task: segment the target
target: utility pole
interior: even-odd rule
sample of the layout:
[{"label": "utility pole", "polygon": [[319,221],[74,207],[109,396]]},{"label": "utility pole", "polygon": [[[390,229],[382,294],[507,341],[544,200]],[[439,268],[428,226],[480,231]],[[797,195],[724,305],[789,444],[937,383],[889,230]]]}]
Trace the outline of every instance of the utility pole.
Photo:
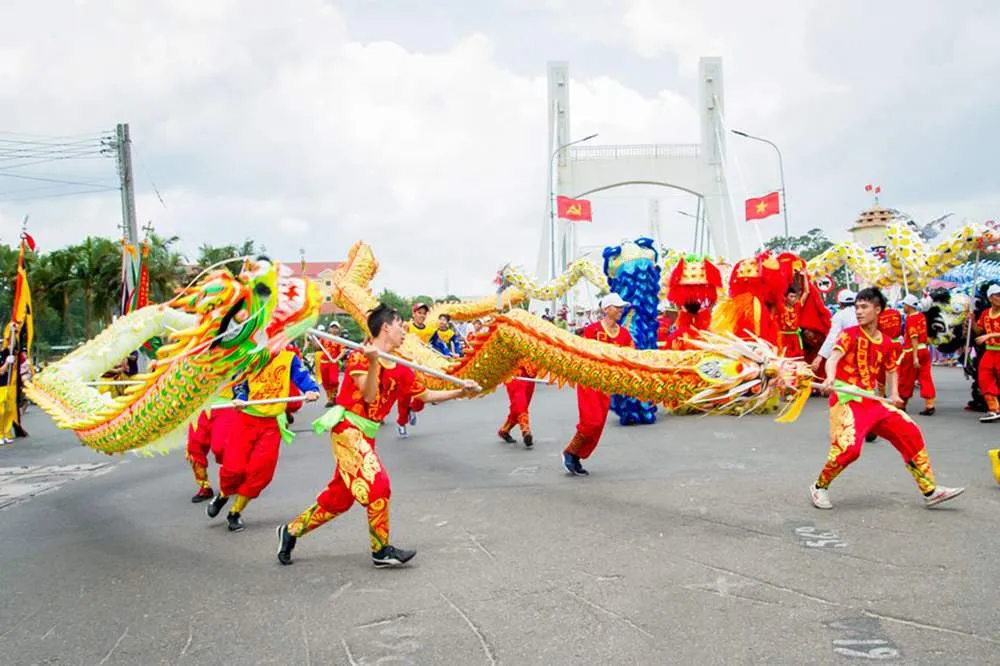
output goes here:
[{"label": "utility pole", "polygon": [[119,123],[116,128],[116,149],[118,164],[118,171],[121,183],[122,217],[127,241],[135,246],[139,241],[136,217],[130,133],[128,123]]},{"label": "utility pole", "polygon": [[[119,123],[116,127],[116,135],[115,148],[117,160],[117,168],[121,183],[122,225],[126,243],[141,252],[136,216],[133,173],[129,127],[128,123]],[[122,312],[124,316],[126,304],[124,296],[133,294],[138,287],[136,280],[136,272],[130,253],[123,246],[122,269],[123,285]],[[149,366],[144,354],[138,353],[137,366],[139,372],[145,372]]]}]

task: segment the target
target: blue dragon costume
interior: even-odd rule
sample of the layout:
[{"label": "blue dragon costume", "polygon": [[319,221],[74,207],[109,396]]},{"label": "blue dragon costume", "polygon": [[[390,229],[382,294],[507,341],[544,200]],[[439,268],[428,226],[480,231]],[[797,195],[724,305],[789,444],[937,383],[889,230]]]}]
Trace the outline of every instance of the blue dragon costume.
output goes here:
[{"label": "blue dragon costume", "polygon": [[[611,290],[630,303],[624,314],[622,323],[629,331],[637,349],[657,349],[658,309],[661,274],[659,255],[651,238],[641,237],[618,246],[603,248],[603,270],[608,280]],[[621,395],[612,395],[611,408],[619,418],[621,425],[650,424],[655,422],[657,411],[656,404]]]}]

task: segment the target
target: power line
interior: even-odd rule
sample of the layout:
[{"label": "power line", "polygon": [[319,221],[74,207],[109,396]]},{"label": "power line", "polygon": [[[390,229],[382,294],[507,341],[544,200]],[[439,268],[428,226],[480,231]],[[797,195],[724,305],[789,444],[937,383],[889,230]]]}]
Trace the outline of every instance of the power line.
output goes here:
[{"label": "power line", "polygon": [[5,198],[0,194],[0,201],[9,202],[15,202],[42,199],[49,199],[89,194],[113,191],[117,191],[121,188],[115,187],[99,187],[93,189],[71,192],[24,197]]}]

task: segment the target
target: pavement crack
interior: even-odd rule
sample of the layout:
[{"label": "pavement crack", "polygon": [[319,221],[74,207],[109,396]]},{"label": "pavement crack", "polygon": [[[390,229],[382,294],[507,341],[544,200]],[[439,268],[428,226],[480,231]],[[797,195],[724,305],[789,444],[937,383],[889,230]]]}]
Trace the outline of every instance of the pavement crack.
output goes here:
[{"label": "pavement crack", "polygon": [[353,584],[350,580],[342,585],[335,591],[331,595],[329,599],[330,601],[334,601],[350,588],[351,588]]},{"label": "pavement crack", "polygon": [[849,608],[846,604],[819,597],[796,589],[780,585],[758,577],[711,565],[705,563],[700,561],[685,557],[683,559],[716,572],[722,573],[754,581],[760,584],[813,601],[826,605]]},{"label": "pavement crack", "polygon": [[359,625],[355,628],[360,629],[366,629],[389,624],[409,617],[409,614],[401,614],[373,621],[365,624]]},{"label": "pavement crack", "polygon": [[299,615],[301,636],[303,641],[305,656],[305,662],[306,666],[311,666],[311,657],[306,628],[305,619],[300,610]]},{"label": "pavement crack", "polygon": [[478,639],[485,655],[489,663],[493,665],[498,663],[494,650],[481,631],[471,620],[465,612],[460,608],[447,596],[439,589],[435,587],[435,589],[442,598],[458,613]]},{"label": "pavement crack", "polygon": [[1000,644],[1000,640],[974,633],[956,629],[925,623],[915,620],[874,612],[867,610],[862,610],[861,613],[867,616],[918,628],[931,630],[975,639],[993,644]]},{"label": "pavement crack", "polygon": [[180,657],[184,657],[191,645],[193,640],[193,618],[189,618],[189,630],[187,639],[185,644],[180,654]]},{"label": "pavement crack", "polygon": [[341,638],[341,643],[346,655],[350,666],[359,666],[357,662],[354,659],[352,653],[345,639]]},{"label": "pavement crack", "polygon": [[121,635],[103,659],[99,662],[98,666],[103,666],[103,664],[107,663],[110,658],[120,645],[127,636],[129,631],[129,627],[127,626]]},{"label": "pavement crack", "polygon": [[566,594],[591,607],[601,611],[621,621],[633,629],[647,637],[655,640],[654,636],[627,617],[592,601],[568,589],[562,589]]},{"label": "pavement crack", "polygon": [[4,639],[10,634],[16,630],[22,625],[33,617],[38,613],[40,609],[36,609],[36,610],[23,617],[20,621],[1,635],[0,636],[0,640]]},{"label": "pavement crack", "polygon": [[487,548],[472,534],[466,530],[466,533],[471,541],[484,553],[493,561],[496,561],[494,554]]},{"label": "pavement crack", "polygon": [[592,578],[600,582],[604,582],[616,580],[623,580],[624,576],[620,574],[612,574],[604,575],[594,574],[581,569],[576,569],[577,572]]}]

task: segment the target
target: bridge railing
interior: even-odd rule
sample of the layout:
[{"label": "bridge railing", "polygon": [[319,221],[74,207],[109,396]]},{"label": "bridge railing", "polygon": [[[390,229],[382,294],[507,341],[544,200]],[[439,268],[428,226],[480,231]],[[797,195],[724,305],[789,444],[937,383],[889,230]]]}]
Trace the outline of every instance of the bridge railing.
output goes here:
[{"label": "bridge railing", "polygon": [[568,149],[569,158],[573,161],[609,160],[623,158],[663,158],[667,159],[690,158],[697,158],[701,152],[701,144],[636,144],[638,145],[578,146]]}]

